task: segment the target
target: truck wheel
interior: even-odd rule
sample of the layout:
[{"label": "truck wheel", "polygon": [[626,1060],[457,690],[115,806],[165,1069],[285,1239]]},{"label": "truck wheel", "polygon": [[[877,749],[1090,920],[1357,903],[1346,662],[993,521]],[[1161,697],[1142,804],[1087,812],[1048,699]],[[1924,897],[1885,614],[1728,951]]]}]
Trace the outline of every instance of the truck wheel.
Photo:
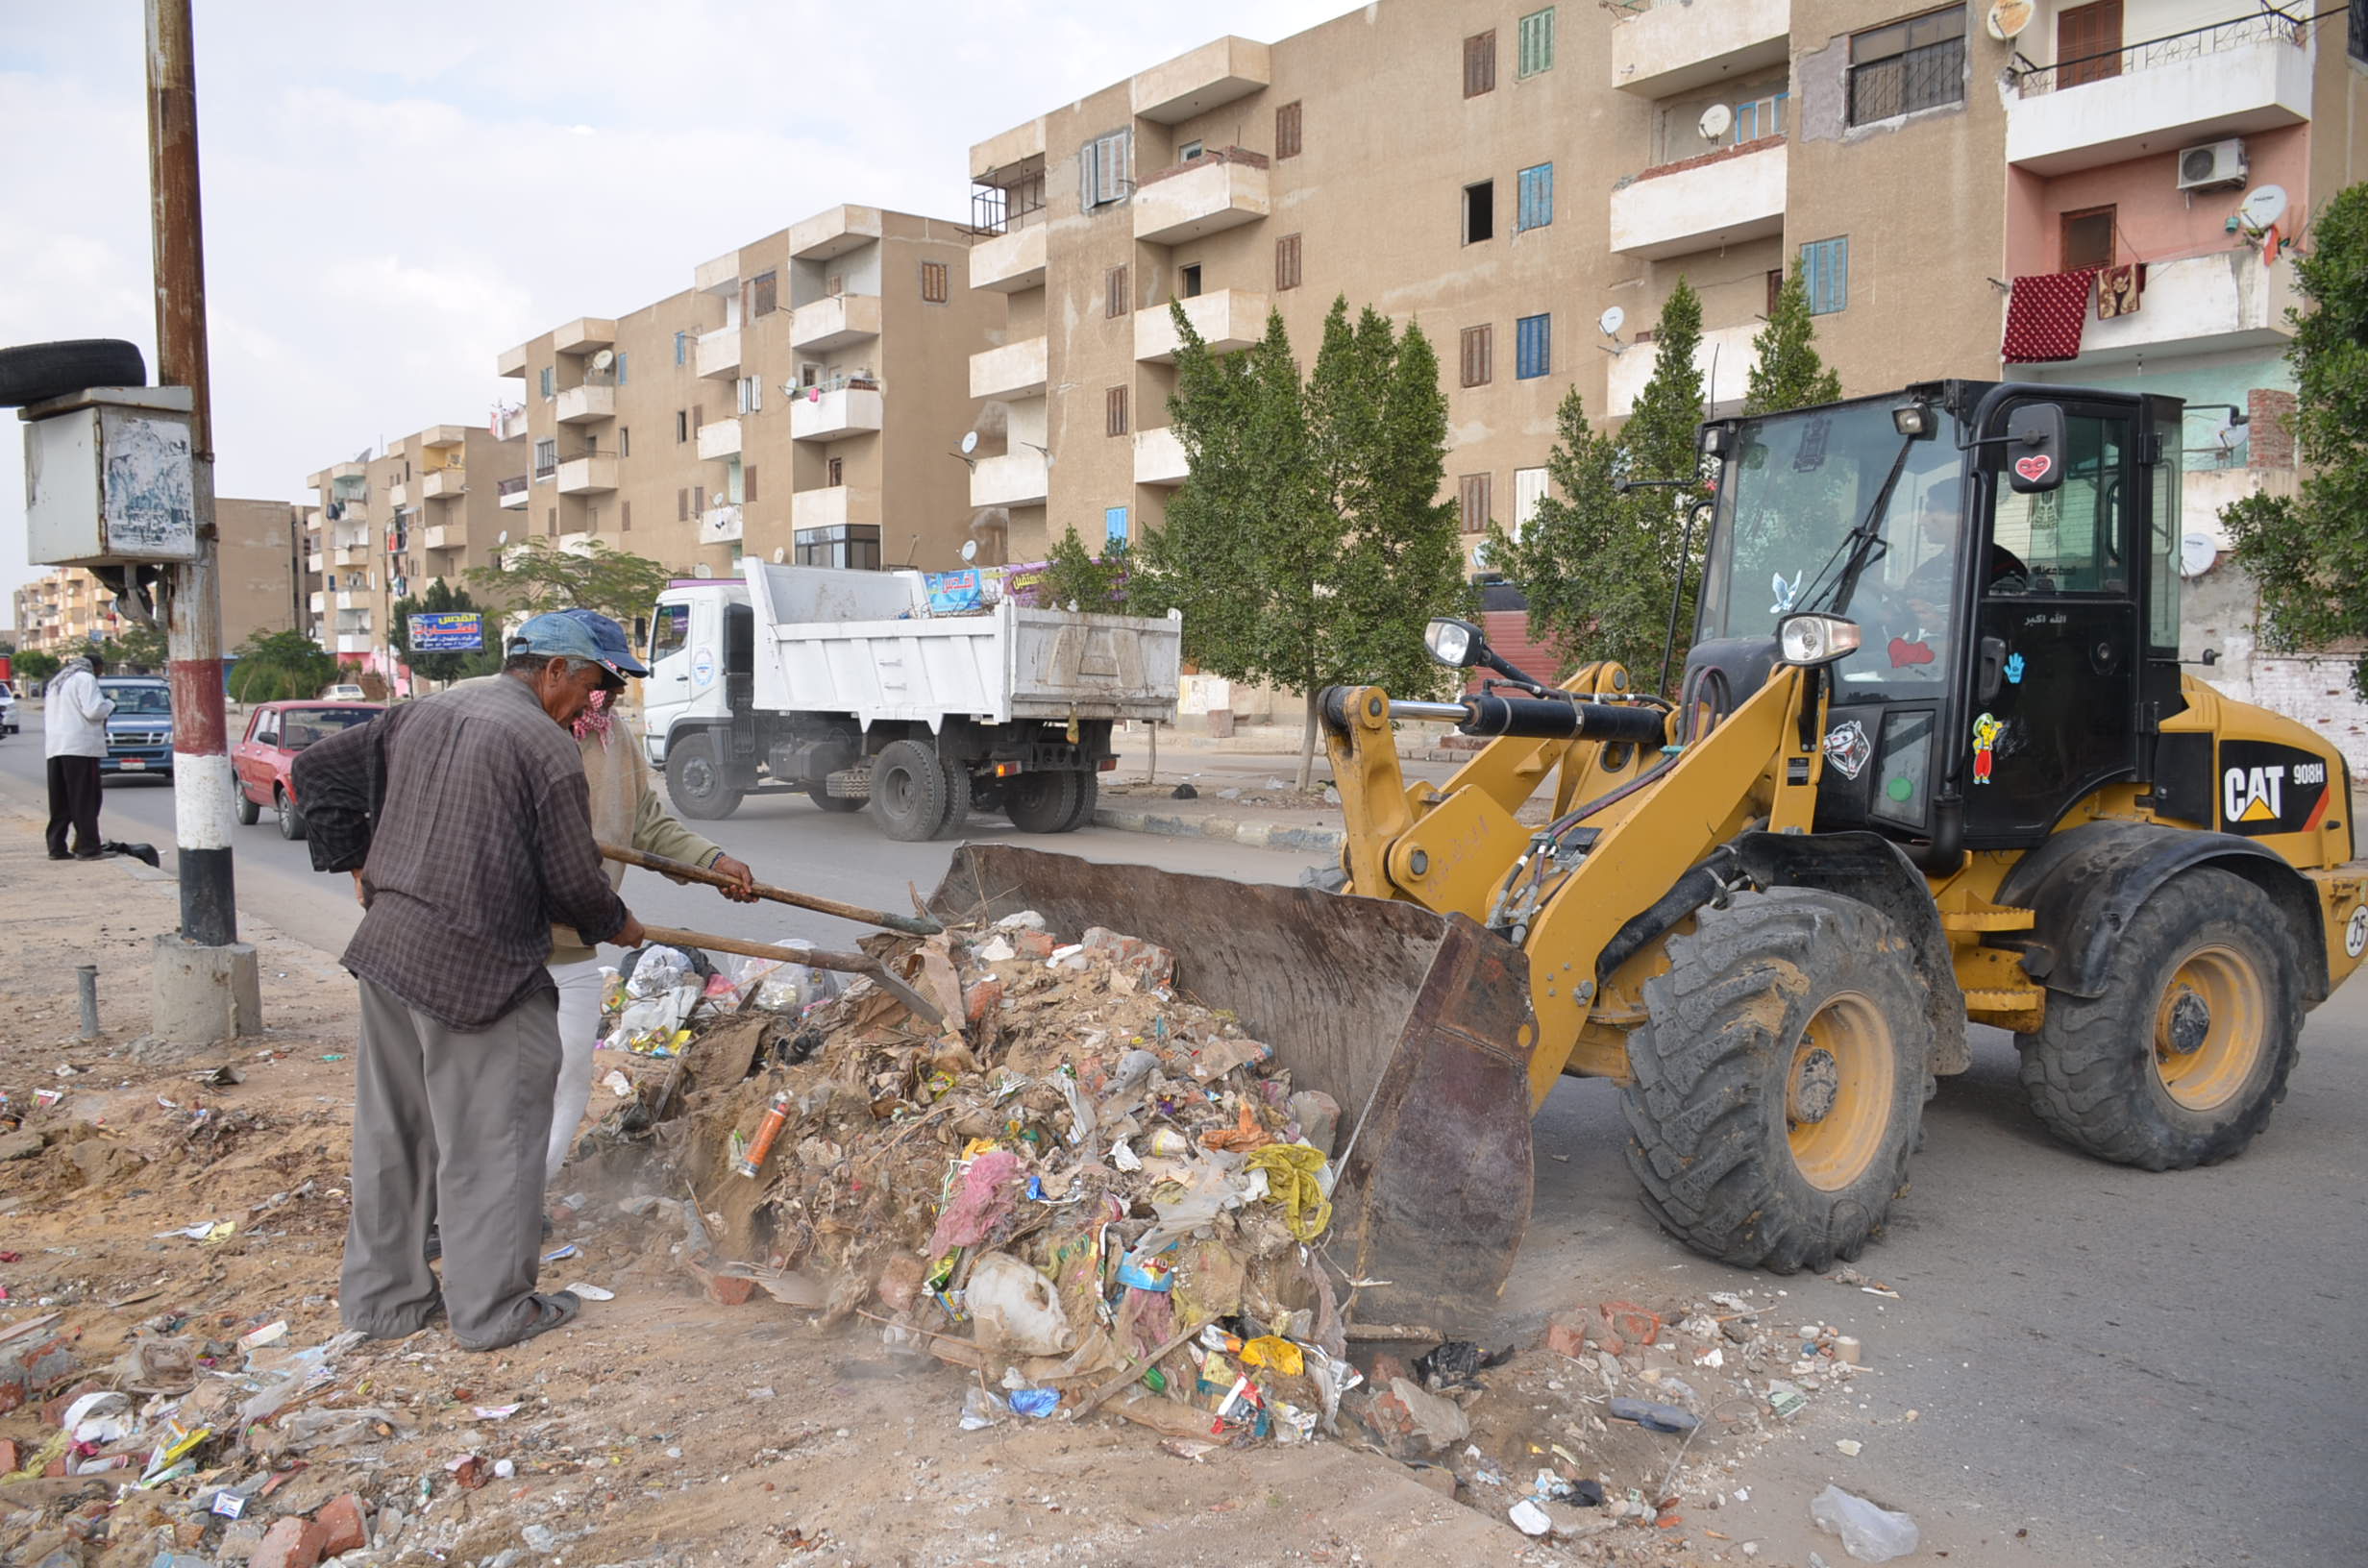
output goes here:
[{"label": "truck wheel", "polygon": [[1897,927],[1873,908],[1831,894],[1781,888],[1700,913],[1694,934],[1668,938],[1670,968],[1643,987],[1649,1020],[1629,1035],[1630,1084],[1622,1090],[1630,1164],[1655,1220],[1694,1249],[1720,1262],[1788,1273],[1854,1258],[1880,1233],[1918,1138],[1922,1105],[1932,1092],[1929,989]]},{"label": "truck wheel", "polygon": [[1087,772],[1076,775],[1079,781],[1076,803],[1070,816],[1057,831],[1071,832],[1091,824],[1098,803],[1098,773]]},{"label": "truck wheel", "polygon": [[921,842],[933,838],[947,816],[947,775],[932,747],[908,739],[889,743],[874,760],[870,807],[884,834],[902,842]]},{"label": "truck wheel", "polygon": [[845,814],[861,810],[868,803],[865,797],[835,796],[828,793],[827,780],[806,783],[804,790],[809,799],[819,808],[828,813]]},{"label": "truck wheel", "polygon": [[669,745],[665,768],[669,797],[677,813],[686,819],[708,821],[728,818],[743,800],[745,793],[729,785],[714,736],[703,733],[681,737]]},{"label": "truck wheel", "polygon": [[146,371],[139,348],[127,340],[82,339],[58,341],[0,349],[0,406],[20,406],[94,386],[140,386],[146,383]]},{"label": "truck wheel", "polygon": [[1073,772],[1061,771],[1021,774],[1005,781],[1004,811],[1014,825],[1024,832],[1047,834],[1064,831],[1076,807],[1079,774]]},{"label": "truck wheel", "polygon": [[2182,1169],[2226,1160],[2246,1148],[2282,1098],[2300,1047],[2301,988],[2284,916],[2265,892],[2232,872],[2207,867],[2182,872],[2148,898],[2119,935],[2103,992],[2092,998],[2049,992],[2042,1027],[2021,1041],[2021,1079],[2034,1113],[2056,1136],[2099,1158],[2150,1170]]},{"label": "truck wheel", "polygon": [[963,831],[973,805],[972,778],[967,764],[940,757],[946,787],[946,808],[936,832],[936,837],[955,837]]},{"label": "truck wheel", "polygon": [[254,826],[259,820],[260,808],[247,793],[244,785],[236,785],[235,812],[238,823],[243,826]]}]

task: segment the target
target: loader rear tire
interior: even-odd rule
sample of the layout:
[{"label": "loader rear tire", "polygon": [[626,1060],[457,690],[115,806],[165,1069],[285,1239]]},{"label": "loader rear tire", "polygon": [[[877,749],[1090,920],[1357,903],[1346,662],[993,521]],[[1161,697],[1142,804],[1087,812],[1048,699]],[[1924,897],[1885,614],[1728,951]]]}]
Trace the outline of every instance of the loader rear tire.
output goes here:
[{"label": "loader rear tire", "polygon": [[886,837],[904,842],[922,842],[933,838],[947,819],[948,799],[947,775],[933,747],[909,739],[888,743],[874,760],[870,801],[876,821]]},{"label": "loader rear tire", "polygon": [[2267,894],[2232,872],[2205,866],[2181,873],[2148,898],[2119,935],[2104,991],[2094,998],[2050,992],[2041,1029],[2021,1041],[2020,1076],[2034,1113],[2059,1138],[2098,1158],[2157,1172],[2214,1164],[2243,1151],[2283,1097],[2298,1052],[2303,1015],[2300,979],[2283,915]]},{"label": "loader rear tire", "polygon": [[1788,1273],[1854,1258],[1881,1233],[1918,1137],[1923,1104],[1933,1091],[1929,989],[1898,927],[1873,908],[1832,894],[1780,888],[1700,912],[1694,933],[1668,939],[1670,968],[1642,988],[1649,1019],[1628,1037],[1632,1079],[1621,1094],[1631,1136],[1627,1156],[1647,1210],[1662,1226],[1698,1252],[1730,1264]]}]

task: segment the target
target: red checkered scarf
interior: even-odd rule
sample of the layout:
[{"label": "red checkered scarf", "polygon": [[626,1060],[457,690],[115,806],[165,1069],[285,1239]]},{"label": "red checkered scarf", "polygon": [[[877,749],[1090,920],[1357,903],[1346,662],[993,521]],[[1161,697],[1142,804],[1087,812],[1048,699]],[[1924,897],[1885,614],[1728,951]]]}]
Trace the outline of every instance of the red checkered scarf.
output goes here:
[{"label": "red checkered scarf", "polygon": [[2007,363],[2063,361],[2079,356],[2095,269],[2084,269],[2061,274],[2019,277],[2013,281],[2001,357]]},{"label": "red checkered scarf", "polygon": [[580,741],[589,735],[597,735],[604,751],[608,746],[614,715],[608,711],[609,695],[605,690],[593,693],[584,708],[571,725],[574,736]]}]

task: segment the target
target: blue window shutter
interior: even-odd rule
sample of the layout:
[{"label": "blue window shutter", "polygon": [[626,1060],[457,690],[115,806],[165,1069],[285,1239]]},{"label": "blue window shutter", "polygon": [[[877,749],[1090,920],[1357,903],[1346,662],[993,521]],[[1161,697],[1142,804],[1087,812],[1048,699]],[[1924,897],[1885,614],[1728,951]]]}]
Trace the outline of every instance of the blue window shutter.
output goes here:
[{"label": "blue window shutter", "polygon": [[1517,232],[1550,226],[1553,220],[1553,170],[1550,162],[1523,169],[1519,172]]},{"label": "blue window shutter", "polygon": [[1105,510],[1105,542],[1123,542],[1129,539],[1129,512],[1126,506],[1111,506]]},{"label": "blue window shutter", "polygon": [[1532,379],[1548,375],[1551,369],[1550,314],[1541,314],[1517,319],[1517,379]]},{"label": "blue window shutter", "polygon": [[1802,248],[1805,289],[1813,314],[1833,313],[1845,308],[1848,301],[1848,238],[1840,237],[1805,244]]},{"label": "blue window shutter", "polygon": [[687,363],[687,346],[689,334],[685,331],[678,331],[675,335],[675,364],[679,367]]},{"label": "blue window shutter", "polygon": [[618,386],[626,384],[628,380],[628,355],[620,351],[616,355],[614,363],[615,382]]}]

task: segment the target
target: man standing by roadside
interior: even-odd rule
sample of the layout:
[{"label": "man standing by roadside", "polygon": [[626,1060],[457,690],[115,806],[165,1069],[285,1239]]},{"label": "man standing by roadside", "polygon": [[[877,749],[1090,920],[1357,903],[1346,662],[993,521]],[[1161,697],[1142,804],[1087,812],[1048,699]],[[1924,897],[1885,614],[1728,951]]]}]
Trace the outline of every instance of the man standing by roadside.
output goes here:
[{"label": "man standing by roadside", "polygon": [[544,1164],[561,1052],[548,958],[554,920],[573,926],[585,941],[638,945],[642,929],[607,883],[592,832],[584,770],[568,729],[596,691],[616,691],[641,665],[609,657],[578,620],[551,613],[530,618],[512,640],[500,680],[409,703],[305,749],[294,767],[317,870],[356,871],[368,911],[343,957],[361,986],[350,1222],[339,1294],[343,1322],[374,1337],[402,1337],[427,1325],[440,1299],[426,1249],[432,1226],[440,1232],[446,1272],[440,1296],[456,1341],[469,1350],[495,1350],[566,1324],[581,1305],[573,1292],[534,1293],[543,1221]]},{"label": "man standing by roadside", "polygon": [[[45,759],[50,809],[46,836],[49,858],[93,860],[105,853],[97,825],[101,797],[101,760],[107,752],[107,722],[115,704],[99,691],[97,676],[104,663],[94,652],[66,660],[46,683],[44,702]],[[68,828],[72,829],[71,850],[68,844]]]}]

